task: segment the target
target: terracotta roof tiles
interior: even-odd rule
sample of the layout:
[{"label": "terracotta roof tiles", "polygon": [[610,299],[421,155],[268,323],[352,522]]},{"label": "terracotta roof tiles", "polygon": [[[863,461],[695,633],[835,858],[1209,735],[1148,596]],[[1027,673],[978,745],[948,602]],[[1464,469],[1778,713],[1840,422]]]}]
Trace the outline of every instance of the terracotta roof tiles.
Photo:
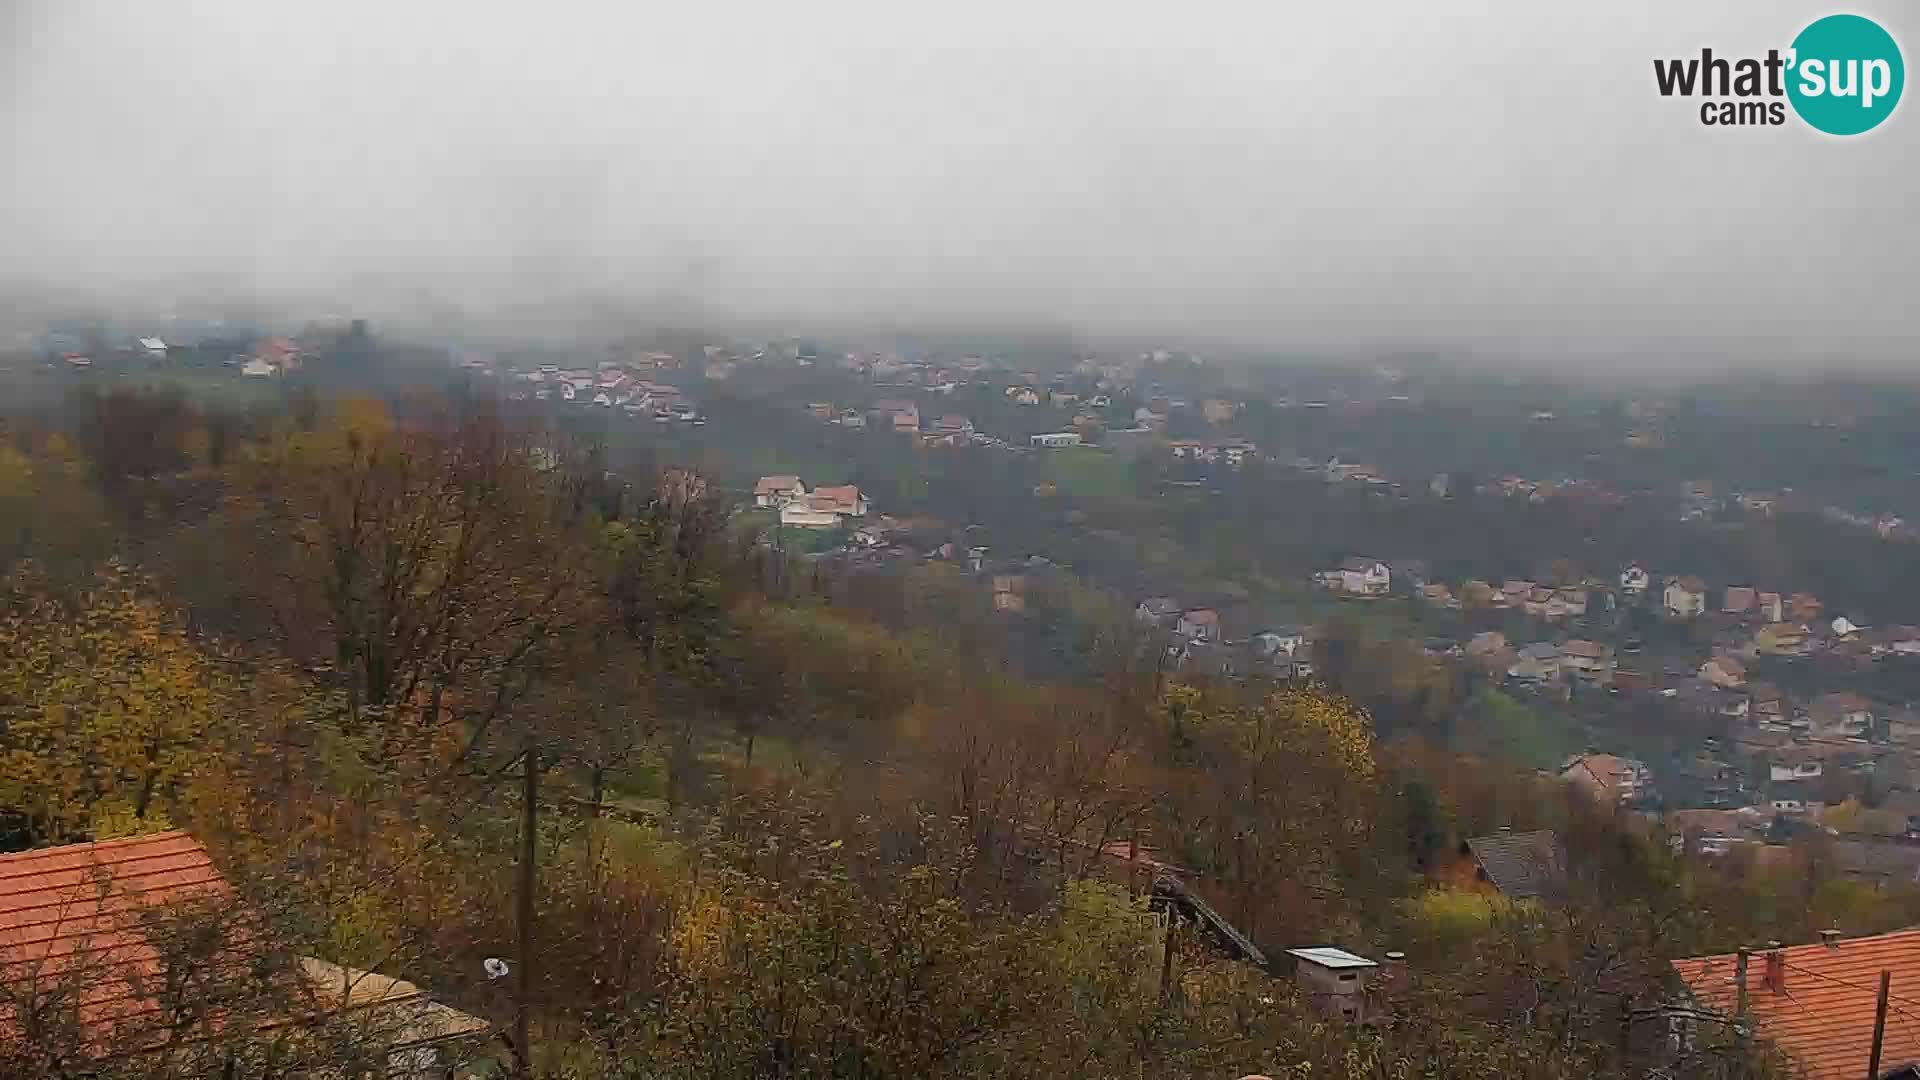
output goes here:
[{"label": "terracotta roof tiles", "polygon": [[[183,901],[231,894],[203,847],[184,832],[172,831],[145,836],[0,855],[0,997],[19,1002],[61,990],[77,995],[88,1023],[113,1023],[150,1010],[135,991],[142,982],[160,975],[162,959],[142,932],[142,920],[154,910]],[[0,1022],[12,1012],[0,1009]]]},{"label": "terracotta roof tiles", "polygon": [[[1751,955],[1747,977],[1749,1009],[1755,1032],[1790,1056],[1805,1080],[1835,1080],[1863,1075],[1869,1060],[1880,971],[1891,972],[1890,1000],[1883,1055],[1883,1070],[1920,1060],[1920,930],[1907,930],[1881,935],[1780,949],[1780,986],[1770,984],[1768,953],[1758,950]],[[1675,960],[1672,965],[1698,1004],[1727,1015],[1736,1008],[1735,955],[1719,955]]]}]

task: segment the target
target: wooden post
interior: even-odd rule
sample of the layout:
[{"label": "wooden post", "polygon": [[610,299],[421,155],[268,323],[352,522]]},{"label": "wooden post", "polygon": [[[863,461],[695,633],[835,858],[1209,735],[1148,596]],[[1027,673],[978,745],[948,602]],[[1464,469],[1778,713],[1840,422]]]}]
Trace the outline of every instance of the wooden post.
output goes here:
[{"label": "wooden post", "polygon": [[1749,949],[1743,946],[1737,952],[1735,980],[1736,986],[1736,1008],[1735,1015],[1736,1025],[1745,1023],[1749,1005],[1748,996],[1748,976],[1750,957]]},{"label": "wooden post", "polygon": [[534,972],[534,930],[536,877],[535,864],[537,845],[536,833],[539,773],[538,750],[530,735],[525,742],[523,753],[523,817],[517,903],[518,958],[516,986],[515,1033],[516,1075],[524,1079],[531,1077],[530,1022],[529,1014]]},{"label": "wooden post", "polygon": [[1129,835],[1128,850],[1128,865],[1129,887],[1132,892],[1137,895],[1141,889],[1141,877],[1139,863],[1139,839],[1140,829],[1136,823],[1132,828]]},{"label": "wooden post", "polygon": [[1868,1075],[1868,1080],[1880,1080],[1881,1074],[1880,1069],[1882,1057],[1884,1032],[1889,999],[1890,981],[1890,971],[1883,969],[1880,978]]},{"label": "wooden post", "polygon": [[1166,1002],[1172,1001],[1172,974],[1176,937],[1179,924],[1178,915],[1170,909],[1164,942],[1163,962],[1160,980],[1161,1001]]},{"label": "wooden post", "polygon": [[1618,1039],[1618,1062],[1623,1072],[1627,1069],[1631,1051],[1631,1030],[1633,1019],[1631,996],[1624,993],[1619,997],[1620,1009]]}]

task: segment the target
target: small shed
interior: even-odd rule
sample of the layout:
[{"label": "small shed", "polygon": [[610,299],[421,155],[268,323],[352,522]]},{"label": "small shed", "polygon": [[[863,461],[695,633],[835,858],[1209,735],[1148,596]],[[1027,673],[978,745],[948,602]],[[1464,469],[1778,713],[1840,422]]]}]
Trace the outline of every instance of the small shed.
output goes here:
[{"label": "small shed", "polygon": [[1296,982],[1319,1010],[1330,1016],[1338,1016],[1351,1022],[1364,1023],[1368,1021],[1366,991],[1369,978],[1380,964],[1337,947],[1321,946],[1286,950],[1296,962]]}]

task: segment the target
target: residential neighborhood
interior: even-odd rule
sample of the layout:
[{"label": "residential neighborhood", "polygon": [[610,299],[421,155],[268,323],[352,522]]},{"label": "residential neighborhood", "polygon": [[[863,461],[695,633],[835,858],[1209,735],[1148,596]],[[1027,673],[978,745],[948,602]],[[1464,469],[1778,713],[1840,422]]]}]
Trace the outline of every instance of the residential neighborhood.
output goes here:
[{"label": "residential neighborhood", "polygon": [[1913,303],[1915,107],[1899,105],[1918,13],[1693,6],[1290,5],[1142,21],[1118,6],[1051,27],[1043,9],[762,13],[604,4],[522,11],[478,5],[21,4],[6,7],[0,265],[0,1080],[1920,1080],[1920,307]]}]

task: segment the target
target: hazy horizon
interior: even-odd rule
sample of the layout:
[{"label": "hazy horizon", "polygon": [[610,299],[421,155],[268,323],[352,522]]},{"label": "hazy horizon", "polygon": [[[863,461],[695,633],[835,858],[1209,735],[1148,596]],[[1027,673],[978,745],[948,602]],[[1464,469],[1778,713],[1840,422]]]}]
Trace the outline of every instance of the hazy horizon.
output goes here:
[{"label": "hazy horizon", "polygon": [[[1562,10],[1515,3],[1436,10],[1405,3],[1262,16],[1262,22],[1132,20],[1107,8],[1044,17],[1015,8],[971,11],[972,23],[867,5],[780,13],[721,5],[671,22],[642,10],[553,5],[526,19],[473,15],[465,5],[109,5],[29,2],[0,11],[0,145],[12,166],[0,208],[0,276],[147,304],[209,288],[465,322],[584,301],[799,326],[1019,326],[1099,340],[1143,337],[1277,353],[1359,356],[1403,349],[1551,372],[1911,367],[1920,329],[1909,303],[1916,222],[1907,197],[1920,121],[1911,102],[1870,135],[1834,140],[1800,126],[1718,129],[1699,124],[1695,104],[1657,95],[1654,57],[1763,54],[1830,9],[1782,2]],[[1915,16],[1884,1],[1856,6],[1910,46]]]}]

